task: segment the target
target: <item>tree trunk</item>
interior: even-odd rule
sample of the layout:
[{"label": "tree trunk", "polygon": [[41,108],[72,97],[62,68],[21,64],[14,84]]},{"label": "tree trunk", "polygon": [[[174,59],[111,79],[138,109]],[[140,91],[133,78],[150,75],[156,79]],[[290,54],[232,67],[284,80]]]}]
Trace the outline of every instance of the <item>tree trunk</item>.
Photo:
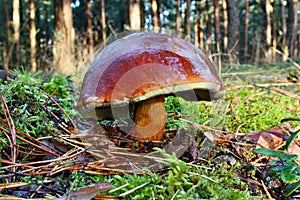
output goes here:
[{"label": "tree trunk", "polygon": [[47,6],[44,5],[44,7],[43,14],[45,18],[44,19],[45,28],[44,26],[45,38],[45,44],[42,63],[42,67],[43,71],[44,71],[48,70],[50,65],[49,66],[49,62],[47,62],[47,56],[50,50],[49,43],[51,37],[49,31],[50,33],[48,26],[48,13]]},{"label": "tree trunk", "polygon": [[101,0],[101,17],[102,33],[102,38],[103,42],[105,42],[107,38],[106,29],[106,21],[105,6],[105,0]]},{"label": "tree trunk", "polygon": [[145,0],[140,0],[140,4],[139,2],[140,6],[140,27],[143,28],[145,26],[144,21],[144,12],[145,8],[144,3]]},{"label": "tree trunk", "polygon": [[[38,31],[36,34],[36,55],[37,61],[36,59],[37,63],[37,70],[39,70],[41,66],[41,56],[42,58],[41,51],[41,35],[42,37],[41,31]],[[40,13],[41,8],[39,8],[43,5],[39,2],[38,1],[36,12],[36,17],[37,15],[36,19],[37,19],[36,21],[37,27],[41,27],[41,20],[40,22],[41,11]],[[43,17],[45,17],[44,15]]]},{"label": "tree trunk", "polygon": [[211,34],[211,18],[209,12],[210,7],[209,2],[211,1],[207,0],[206,0],[205,13],[206,29],[206,51],[209,52],[210,50],[210,46],[212,42],[211,39],[212,41]]},{"label": "tree trunk", "polygon": [[261,38],[262,32],[259,27],[255,32],[256,48],[254,60],[254,64],[257,65],[259,63],[260,59],[261,43]]},{"label": "tree trunk", "polygon": [[90,0],[86,0],[86,6],[87,22],[87,30],[88,42],[89,40],[88,45],[89,43],[88,47],[89,53],[93,52],[94,45],[93,38],[92,22],[91,5]]},{"label": "tree trunk", "polygon": [[271,0],[266,0],[266,13],[267,21],[266,36],[266,40],[267,44],[266,49],[266,60],[269,62],[271,62],[272,55],[271,46],[272,38],[271,21],[271,13],[273,9],[271,4],[270,1]]},{"label": "tree trunk", "polygon": [[36,33],[35,16],[35,9],[34,0],[29,0],[29,5],[30,15],[29,22],[30,32],[29,30],[30,38],[30,58],[31,70],[32,72],[36,72],[37,70],[36,53]]},{"label": "tree trunk", "polygon": [[204,21],[202,13],[203,9],[202,8],[202,1],[200,1],[199,6],[199,10],[198,8],[199,12],[199,45],[201,49],[204,49],[204,31],[203,29],[204,25]]},{"label": "tree trunk", "polygon": [[[124,19],[125,21],[124,25],[129,26],[130,26],[130,12],[131,6],[129,1],[127,0],[123,0],[123,2],[125,6],[125,15],[123,17],[126,18]],[[122,17],[122,16],[119,16],[121,17]],[[126,28],[125,26],[124,28]]]},{"label": "tree trunk", "polygon": [[248,59],[248,35],[249,19],[249,1],[247,0],[245,0],[245,25],[244,40],[244,62],[247,63]]},{"label": "tree trunk", "polygon": [[177,0],[176,9],[176,31],[179,32],[180,32],[181,25],[180,20],[180,7],[181,3],[180,2],[182,1],[178,0]]},{"label": "tree trunk", "polygon": [[224,51],[227,51],[228,45],[228,13],[227,4],[226,0],[223,0],[222,2],[224,17]]},{"label": "tree trunk", "polygon": [[287,59],[289,55],[288,47],[287,42],[287,31],[286,18],[285,3],[284,5],[285,0],[281,0],[281,9],[282,25],[282,47],[283,57],[283,61],[287,61]]},{"label": "tree trunk", "polygon": [[219,1],[217,0],[213,0],[214,8],[214,20],[215,32],[214,30],[215,34],[215,40],[216,44],[215,51],[220,53],[221,49],[220,51],[220,37],[221,39],[220,30],[220,14]]},{"label": "tree trunk", "polygon": [[237,6],[237,1],[235,0],[227,0],[227,4],[229,16],[229,40],[228,42],[230,51],[233,52],[229,55],[229,59],[230,59],[232,63],[233,59],[232,54],[235,54],[236,56],[237,62],[239,62],[239,29],[240,25],[239,16],[239,12]]},{"label": "tree trunk", "polygon": [[194,40],[195,46],[199,47],[199,29],[198,24],[199,26],[198,22],[197,15],[196,13],[194,16]]},{"label": "tree trunk", "polygon": [[11,60],[10,48],[10,42],[8,41],[11,41],[10,23],[9,14],[9,9],[8,0],[5,0],[5,12],[6,30],[6,34],[7,38],[6,40],[4,39],[3,43],[4,49],[3,53],[4,61],[3,66],[6,71],[9,69],[9,64]]},{"label": "tree trunk", "polygon": [[55,23],[54,25],[55,31],[54,35],[53,54],[54,63],[57,71],[63,74],[73,74],[76,70],[73,54],[73,32],[72,34],[73,28],[71,2],[71,0],[55,0]]},{"label": "tree trunk", "polygon": [[287,24],[288,32],[287,30],[288,35],[288,39],[289,53],[290,57],[292,57],[293,58],[295,56],[294,51],[296,47],[297,49],[296,42],[297,35],[298,29],[298,18],[297,14],[298,6],[298,0],[287,0],[288,4],[288,19]]},{"label": "tree trunk", "polygon": [[99,28],[101,25],[101,6],[100,8],[101,3],[101,1],[98,7],[98,2],[100,1],[94,1],[94,5],[93,14],[92,13],[93,17],[93,18],[95,30],[92,30],[93,34],[93,36],[94,44],[98,44],[99,40],[99,36],[100,28]]},{"label": "tree trunk", "polygon": [[13,15],[12,20],[13,18],[13,24],[14,34],[13,34],[15,50],[15,63],[13,63],[17,66],[19,66],[20,62],[20,17],[19,8],[20,10],[19,4],[19,0],[13,0]]},{"label": "tree trunk", "polygon": [[156,27],[160,27],[161,21],[160,23],[159,12],[159,5],[157,1],[158,0],[152,0],[152,10],[153,22],[153,26]]},{"label": "tree trunk", "polygon": [[189,40],[191,36],[191,25],[190,20],[191,4],[191,0],[186,0],[186,4],[185,17],[185,35],[186,35]]},{"label": "tree trunk", "polygon": [[141,28],[141,23],[140,14],[141,16],[140,7],[140,0],[130,0],[130,27],[132,30],[136,30]]},{"label": "tree trunk", "polygon": [[[276,14],[275,10],[274,11],[272,15],[272,21],[273,19],[272,28],[272,36],[273,34],[272,43],[272,58],[273,62],[276,62],[277,58],[276,56],[277,42],[277,35],[276,37],[277,33],[276,35],[277,28],[276,23],[277,19],[276,21]],[[274,8],[275,9],[275,3],[273,1],[273,6]]]}]

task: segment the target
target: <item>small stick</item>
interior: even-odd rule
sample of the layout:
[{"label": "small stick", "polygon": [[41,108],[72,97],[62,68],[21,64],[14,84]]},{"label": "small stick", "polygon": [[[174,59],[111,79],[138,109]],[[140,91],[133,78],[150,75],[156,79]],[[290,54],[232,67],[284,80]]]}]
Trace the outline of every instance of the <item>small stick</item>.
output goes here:
[{"label": "small stick", "polygon": [[[29,135],[25,133],[17,128],[15,128],[16,132],[19,133],[21,135],[31,140],[33,140],[33,141],[38,144],[41,145],[41,146],[35,145],[34,143],[29,143],[29,141],[17,135],[16,135],[17,138],[23,141],[23,142],[29,143],[30,145],[34,144],[36,148],[40,149],[47,152],[47,153],[49,153],[55,156],[58,156],[58,154],[54,153],[53,151],[48,150],[42,147],[41,146],[44,146],[49,148],[46,144],[43,143],[33,137],[32,137]],[[8,123],[2,119],[0,118],[0,123],[7,125],[8,126]],[[9,133],[7,130],[0,126],[1,131]]]},{"label": "small stick", "polygon": [[119,195],[119,197],[125,197],[130,194],[148,185],[152,183],[152,181],[149,181],[137,187],[130,190]]},{"label": "small stick", "polygon": [[[34,146],[34,147],[42,150],[46,152],[55,156],[58,156],[58,154],[54,153],[54,152],[44,148],[40,146],[35,144],[35,143],[29,141],[17,135],[16,134],[16,138],[17,138],[22,141],[30,145]],[[7,130],[0,126],[0,130],[4,132],[8,132]],[[39,143],[43,144],[40,142],[39,142]]]},{"label": "small stick", "polygon": [[[11,139],[12,143],[11,149],[12,149],[11,155],[12,161],[14,163],[16,163],[17,157],[16,140],[16,132],[14,123],[12,118],[11,117],[8,107],[2,94],[1,96],[1,100],[3,104],[3,106],[2,106],[4,114],[8,122],[8,127],[9,127],[12,140]],[[15,168],[12,168],[13,172],[15,172]]]},{"label": "small stick", "polygon": [[263,181],[262,179],[261,181],[262,185],[265,192],[269,199],[272,200],[273,199],[268,190]]},{"label": "small stick", "polygon": [[210,181],[216,184],[218,184],[218,182],[204,175],[201,175],[201,177]]},{"label": "small stick", "polygon": [[51,96],[45,93],[52,102],[59,107],[59,108],[65,115],[71,123],[74,128],[76,128],[76,126],[72,119],[71,118],[64,110]]},{"label": "small stick", "polygon": [[177,195],[180,191],[179,188],[172,197],[171,200],[174,200]]},{"label": "small stick", "polygon": [[[298,69],[299,71],[300,69],[300,65],[295,62],[295,61],[288,57],[286,58],[293,63]],[[277,49],[273,47],[271,47],[271,48],[281,55],[284,55],[282,52]]]},{"label": "small stick", "polygon": [[128,186],[130,184],[127,183],[123,185],[113,189],[108,192],[108,193],[112,193],[124,188]]}]

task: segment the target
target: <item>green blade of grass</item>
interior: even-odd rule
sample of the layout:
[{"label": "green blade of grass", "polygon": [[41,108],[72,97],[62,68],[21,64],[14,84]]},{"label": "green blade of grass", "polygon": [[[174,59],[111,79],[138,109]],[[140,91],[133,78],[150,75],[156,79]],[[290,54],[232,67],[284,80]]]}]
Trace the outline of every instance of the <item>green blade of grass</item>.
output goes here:
[{"label": "green blade of grass", "polygon": [[291,144],[293,142],[300,132],[300,129],[298,130],[293,134],[289,137],[286,143],[284,148],[287,150]]},{"label": "green blade of grass", "polygon": [[285,196],[289,196],[290,195],[300,187],[300,181],[290,184],[288,184],[284,190],[284,192],[283,190]]}]

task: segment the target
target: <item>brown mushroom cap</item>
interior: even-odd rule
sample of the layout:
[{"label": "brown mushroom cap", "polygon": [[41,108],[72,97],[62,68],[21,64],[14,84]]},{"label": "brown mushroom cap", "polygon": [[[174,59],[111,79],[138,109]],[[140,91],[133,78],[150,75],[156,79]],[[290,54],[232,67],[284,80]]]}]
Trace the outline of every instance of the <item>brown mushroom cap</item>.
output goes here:
[{"label": "brown mushroom cap", "polygon": [[117,40],[109,45],[99,53],[91,65],[86,74],[83,83],[79,102],[77,107],[85,114],[98,108],[108,108],[112,106],[118,106],[128,102],[133,103],[138,102],[160,95],[168,95],[188,91],[194,91],[198,100],[209,100],[221,98],[225,92],[225,88],[217,73],[213,64],[204,52],[185,40],[167,35],[156,33],[144,32],[142,33],[134,33]]}]

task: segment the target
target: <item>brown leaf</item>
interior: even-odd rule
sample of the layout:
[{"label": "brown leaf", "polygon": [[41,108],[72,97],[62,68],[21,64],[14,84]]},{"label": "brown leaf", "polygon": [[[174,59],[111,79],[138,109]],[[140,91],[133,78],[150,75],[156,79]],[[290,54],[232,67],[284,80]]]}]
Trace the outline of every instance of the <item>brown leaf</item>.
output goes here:
[{"label": "brown leaf", "polygon": [[300,163],[300,148],[298,144],[298,142],[297,144],[294,140],[289,147],[287,151],[289,154],[294,154],[298,155],[298,157],[297,162],[299,166]]},{"label": "brown leaf", "polygon": [[257,142],[256,148],[266,148],[275,149],[281,145],[282,145],[283,141],[284,141],[283,138],[278,136],[279,135],[274,134],[271,132],[261,131],[261,134]]},{"label": "brown leaf", "polygon": [[114,186],[107,182],[102,182],[100,183],[99,183],[84,187],[79,190],[75,192],[70,193],[65,196],[60,198],[56,198],[55,200],[89,200],[91,199],[100,192],[104,192],[109,190]]}]

